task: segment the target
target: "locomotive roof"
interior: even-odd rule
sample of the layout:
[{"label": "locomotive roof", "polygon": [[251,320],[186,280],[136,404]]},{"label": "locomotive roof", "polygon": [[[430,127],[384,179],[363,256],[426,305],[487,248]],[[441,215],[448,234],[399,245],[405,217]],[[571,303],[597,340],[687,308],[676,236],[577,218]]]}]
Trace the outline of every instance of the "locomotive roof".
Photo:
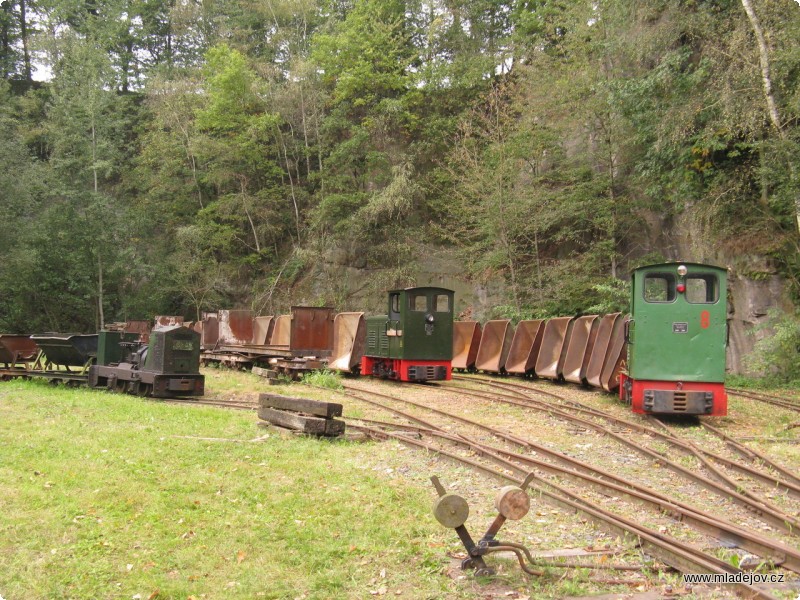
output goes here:
[{"label": "locomotive roof", "polygon": [[727,271],[727,268],[714,265],[701,263],[682,261],[669,261],[669,262],[649,264],[650,265],[644,265],[631,270],[631,273],[642,270],[658,267],[676,267],[680,265],[698,267],[710,270]]},{"label": "locomotive roof", "polygon": [[157,332],[171,333],[180,330],[190,331],[197,334],[193,329],[180,324],[175,324],[177,325],[159,326],[155,327],[152,331]]},{"label": "locomotive roof", "polygon": [[448,292],[455,293],[454,291],[446,288],[435,286],[412,286],[407,288],[391,290],[387,292],[391,293],[416,290],[436,290]]}]

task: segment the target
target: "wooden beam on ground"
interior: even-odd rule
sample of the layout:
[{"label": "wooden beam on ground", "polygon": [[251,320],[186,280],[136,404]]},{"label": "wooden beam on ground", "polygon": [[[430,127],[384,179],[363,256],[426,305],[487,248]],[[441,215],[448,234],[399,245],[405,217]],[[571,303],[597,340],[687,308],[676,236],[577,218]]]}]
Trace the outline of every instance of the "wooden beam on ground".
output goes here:
[{"label": "wooden beam on ground", "polygon": [[328,419],[342,415],[343,408],[342,404],[317,401],[300,398],[294,398],[275,394],[263,393],[259,395],[259,406],[262,408],[270,408],[307,414],[321,417]]},{"label": "wooden beam on ground", "polygon": [[252,373],[261,377],[271,380],[277,379],[277,373],[275,370],[254,366],[252,369]]},{"label": "wooden beam on ground", "polygon": [[272,424],[314,435],[334,436],[341,435],[345,429],[345,423],[339,420],[309,416],[263,406],[260,406],[258,413],[259,418]]}]

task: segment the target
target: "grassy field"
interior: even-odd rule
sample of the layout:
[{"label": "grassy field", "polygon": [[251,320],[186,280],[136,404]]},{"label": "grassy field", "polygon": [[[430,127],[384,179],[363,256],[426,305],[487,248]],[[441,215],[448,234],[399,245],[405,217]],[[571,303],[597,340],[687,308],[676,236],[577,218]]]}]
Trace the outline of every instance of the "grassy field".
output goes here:
[{"label": "grassy field", "polygon": [[50,386],[42,382],[15,382],[0,385],[0,596],[6,600],[118,598],[140,599],[257,598],[469,598],[472,592],[464,583],[440,575],[446,563],[441,541],[447,534],[430,517],[431,491],[378,477],[363,461],[369,445],[280,436],[258,428],[254,414],[208,408],[171,405],[103,392]]}]

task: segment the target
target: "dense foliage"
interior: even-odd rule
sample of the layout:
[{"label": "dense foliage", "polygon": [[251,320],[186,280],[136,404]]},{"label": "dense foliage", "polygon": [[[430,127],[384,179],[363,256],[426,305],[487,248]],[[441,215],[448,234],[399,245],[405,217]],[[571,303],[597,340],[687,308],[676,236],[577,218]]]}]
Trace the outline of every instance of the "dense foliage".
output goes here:
[{"label": "dense foliage", "polygon": [[[475,281],[504,280],[509,298],[499,311],[516,317],[614,307],[623,296],[616,281],[635,263],[657,257],[669,243],[662,233],[679,224],[706,241],[694,258],[704,260],[743,254],[765,257],[800,285],[797,222],[800,204],[800,6],[793,0],[608,0],[565,3],[548,0],[274,0],[262,3],[117,0],[3,0],[0,15],[0,214],[0,330],[93,330],[102,322],[169,312],[195,316],[206,309],[243,303],[261,311],[280,308],[280,291],[305,274],[318,277],[317,300],[347,307],[351,284],[318,268],[326,262],[368,269],[376,287],[413,283],[415,268],[435,245],[457,249]],[[38,68],[46,81],[32,81]]]}]

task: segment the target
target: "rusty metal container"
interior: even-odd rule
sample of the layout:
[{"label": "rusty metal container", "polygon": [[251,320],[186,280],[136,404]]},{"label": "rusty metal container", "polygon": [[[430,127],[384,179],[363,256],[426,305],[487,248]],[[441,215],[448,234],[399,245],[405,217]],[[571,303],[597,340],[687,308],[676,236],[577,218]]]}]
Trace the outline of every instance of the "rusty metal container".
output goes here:
[{"label": "rusty metal container", "polygon": [[67,334],[43,334],[41,335],[32,335],[31,339],[38,345],[49,363],[59,366],[70,367],[83,367],[96,357],[98,348],[98,334],[73,335]]},{"label": "rusty metal container", "polygon": [[453,324],[453,351],[452,368],[467,370],[474,368],[478,353],[482,332],[480,323],[473,321],[455,321]]},{"label": "rusty metal container", "polygon": [[513,327],[510,320],[494,320],[486,323],[483,329],[475,365],[476,370],[501,373],[505,366],[513,335]]},{"label": "rusty metal container", "polygon": [[213,348],[216,346],[219,340],[219,322],[217,313],[203,313],[202,317],[201,340],[201,347],[203,350]]},{"label": "rusty metal container", "polygon": [[271,335],[274,324],[274,316],[259,316],[254,318],[253,323],[253,337],[250,343],[257,345],[267,345]]},{"label": "rusty metal container", "polygon": [[595,343],[599,318],[597,315],[587,315],[575,319],[568,339],[566,343],[566,352],[562,372],[564,380],[574,383],[583,384],[586,380],[586,372]]},{"label": "rusty metal container", "polygon": [[615,390],[619,387],[619,376],[620,372],[625,366],[627,358],[627,346],[625,336],[626,323],[629,321],[630,317],[626,316],[617,320],[612,331],[609,347],[601,374],[600,381],[601,387],[607,391],[611,392]]},{"label": "rusty metal container", "polygon": [[154,320],[154,328],[163,327],[169,327],[175,325],[179,325],[183,324],[184,320],[184,316],[156,316]]},{"label": "rusty metal container", "polygon": [[333,331],[334,309],[326,307],[315,307],[291,306],[292,315],[290,322],[290,349],[294,354],[309,356],[330,356],[333,346],[334,335]]},{"label": "rusty metal container", "polygon": [[328,366],[330,369],[347,372],[353,372],[361,363],[361,358],[364,352],[366,341],[366,325],[363,312],[345,312],[336,314],[333,325],[333,348]]},{"label": "rusty metal container", "polygon": [[218,340],[219,344],[232,345],[249,344],[253,336],[253,314],[251,310],[243,309],[239,310],[218,310],[219,339]]},{"label": "rusty metal container", "polygon": [[533,371],[540,351],[544,332],[544,320],[526,320],[518,323],[509,351],[505,366],[505,370],[509,373],[520,374],[525,374]]},{"label": "rusty metal container", "polygon": [[601,381],[602,370],[606,360],[616,322],[621,318],[621,313],[613,313],[605,315],[599,319],[597,331],[589,362],[586,369],[586,380],[589,385],[595,387],[602,388]]},{"label": "rusty metal container", "polygon": [[291,340],[291,315],[280,315],[275,318],[273,329],[269,344],[271,346],[285,346],[288,350]]},{"label": "rusty metal container", "polygon": [[22,362],[28,362],[34,360],[39,349],[35,341],[31,339],[31,336],[26,334],[0,334],[0,362],[12,367],[16,364]]},{"label": "rusty metal container", "polygon": [[550,319],[546,322],[541,347],[536,363],[535,372],[537,376],[543,378],[556,379],[560,377],[565,356],[565,342],[574,319],[573,317],[560,317]]}]

